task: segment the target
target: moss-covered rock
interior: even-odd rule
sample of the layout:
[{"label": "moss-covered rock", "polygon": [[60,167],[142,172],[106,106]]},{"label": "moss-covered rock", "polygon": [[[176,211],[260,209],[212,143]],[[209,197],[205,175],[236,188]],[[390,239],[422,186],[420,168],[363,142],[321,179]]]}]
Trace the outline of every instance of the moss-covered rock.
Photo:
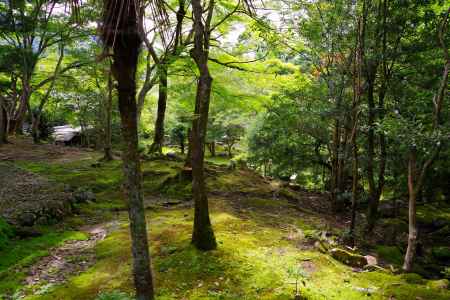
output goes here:
[{"label": "moss-covered rock", "polygon": [[433,289],[448,289],[449,287],[449,283],[450,283],[448,279],[442,279],[438,280],[431,280],[427,282],[427,286]]},{"label": "moss-covered rock", "polygon": [[335,259],[347,265],[354,267],[363,267],[368,264],[367,263],[367,259],[363,256],[358,254],[352,253],[343,249],[338,248],[334,248],[330,250],[329,251],[330,255]]}]

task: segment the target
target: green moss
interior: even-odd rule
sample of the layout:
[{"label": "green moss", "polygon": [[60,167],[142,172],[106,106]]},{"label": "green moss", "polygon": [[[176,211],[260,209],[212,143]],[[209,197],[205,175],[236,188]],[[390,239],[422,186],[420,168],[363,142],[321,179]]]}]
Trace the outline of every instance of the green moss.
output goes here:
[{"label": "green moss", "polygon": [[424,279],[419,274],[413,273],[405,273],[407,274],[402,274],[401,277],[406,283],[413,284],[421,284],[425,283]]},{"label": "green moss", "polygon": [[[394,275],[388,272],[370,272],[356,273],[349,267],[315,250],[303,250],[302,243],[309,238],[317,238],[318,233],[325,226],[319,217],[306,214],[299,215],[286,200],[272,200],[273,188],[259,176],[246,170],[229,171],[221,167],[210,167],[212,171],[208,173],[208,186],[209,190],[248,194],[247,197],[231,198],[210,197],[211,218],[218,245],[217,250],[205,252],[197,251],[191,244],[193,209],[174,208],[163,210],[156,209],[147,213],[157,300],[191,299],[234,300],[240,299],[283,300],[293,299],[294,283],[298,276],[293,270],[301,270],[301,278],[307,285],[301,287],[302,294],[308,299],[366,299],[368,289],[372,299],[381,300],[391,296],[398,300],[421,298],[439,300],[450,299],[450,292],[431,284],[426,286],[399,275]],[[29,295],[26,299],[42,300],[67,299],[93,300],[101,296],[113,297],[132,294],[133,284],[131,273],[131,256],[128,224],[124,222],[96,245],[96,263],[86,271],[70,278],[65,284],[53,286],[41,294]],[[54,166],[48,175],[58,182],[96,186],[96,177],[101,178],[100,189],[96,189],[97,203],[82,205],[79,210],[91,216],[104,211],[120,210],[124,207],[120,190],[121,172],[120,163],[105,164],[97,168],[91,168],[88,160]],[[157,160],[143,162],[145,192],[159,192],[160,185],[169,176],[175,175],[183,163]],[[8,291],[16,291],[25,275],[20,267],[20,262],[26,261],[27,254],[31,257],[27,262],[35,260],[31,254],[46,255],[48,248],[49,242],[41,247],[32,247],[22,255],[25,259],[13,258],[7,270],[15,269],[16,280],[6,277],[0,278],[1,286],[6,278],[11,285]],[[305,238],[293,239],[285,238],[293,227],[302,230]],[[38,163],[37,166],[26,166],[44,174],[46,169]],[[84,220],[75,217],[68,219],[71,223],[81,225]],[[380,256],[384,251],[391,258],[393,249],[379,249]],[[54,246],[64,239],[55,237]],[[74,174],[68,174],[71,167]],[[239,201],[238,209],[235,201]]]},{"label": "green moss", "polygon": [[375,250],[378,254],[381,259],[389,263],[396,265],[401,265],[403,261],[403,256],[401,252],[398,247],[394,246],[390,246],[378,245],[380,246],[376,246]]},{"label": "green moss", "polygon": [[441,279],[439,280],[431,280],[427,282],[427,286],[432,289],[448,289],[450,285],[450,283],[448,279]]},{"label": "green moss", "polygon": [[24,268],[35,262],[39,258],[48,254],[48,250],[53,247],[57,246],[68,240],[83,240],[88,237],[85,233],[76,231],[56,232],[52,232],[52,229],[48,228],[46,233],[39,237],[22,240],[10,241],[8,248],[0,252],[0,296],[3,294],[13,294],[21,285],[22,280],[25,278]]},{"label": "green moss", "polygon": [[6,248],[8,244],[10,239],[14,236],[14,230],[4,219],[0,217],[0,251]]}]

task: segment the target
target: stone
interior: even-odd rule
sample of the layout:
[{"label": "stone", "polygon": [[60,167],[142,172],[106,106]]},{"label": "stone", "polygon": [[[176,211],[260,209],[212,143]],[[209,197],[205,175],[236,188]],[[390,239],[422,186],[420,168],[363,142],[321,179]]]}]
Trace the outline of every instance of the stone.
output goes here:
[{"label": "stone", "polygon": [[32,226],[34,225],[37,218],[36,215],[30,212],[24,212],[18,216],[18,221],[19,225],[24,226]]},{"label": "stone", "polygon": [[330,250],[329,249],[329,254],[335,259],[343,263],[352,267],[357,267],[361,268],[368,264],[367,260],[364,256],[357,254],[338,248],[334,248]]},{"label": "stone", "polygon": [[378,265],[378,261],[376,257],[374,256],[369,255],[365,255],[364,258],[365,258],[367,262],[367,266],[374,266]]},{"label": "stone", "polygon": [[92,191],[78,190],[72,194],[76,203],[85,203],[89,201],[96,201],[96,197],[94,193]]},{"label": "stone", "polygon": [[25,239],[23,238],[37,237],[42,235],[42,233],[40,231],[33,227],[22,227],[20,226],[15,228],[15,235],[20,238]]}]

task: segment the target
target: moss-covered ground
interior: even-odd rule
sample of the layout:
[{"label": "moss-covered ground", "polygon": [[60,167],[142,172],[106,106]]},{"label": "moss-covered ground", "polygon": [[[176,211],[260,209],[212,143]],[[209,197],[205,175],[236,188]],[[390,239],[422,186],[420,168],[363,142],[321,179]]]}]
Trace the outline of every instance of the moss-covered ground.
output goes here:
[{"label": "moss-covered ground", "polygon": [[[309,238],[324,229],[340,231],[319,215],[299,210],[289,200],[273,196],[274,188],[257,175],[247,170],[231,170],[211,164],[208,165],[211,218],[218,242],[218,249],[210,252],[200,252],[191,246],[190,240],[193,218],[192,203],[183,201],[180,205],[148,205],[147,218],[157,299],[294,299],[295,281],[299,282],[300,292],[307,299],[450,299],[450,292],[434,281],[424,280],[413,280],[407,276],[394,274],[387,270],[357,272],[315,249]],[[121,191],[121,166],[119,161],[94,165],[99,156],[93,155],[88,158],[68,162],[16,161],[17,166],[48,177],[56,182],[90,189],[96,193],[97,202],[79,205],[79,214],[67,219],[63,225],[46,228],[43,236],[24,240],[13,240],[8,242],[8,247],[0,252],[0,294],[13,294],[22,288],[28,265],[47,253],[49,248],[62,244],[65,240],[87,238],[78,228],[87,222],[100,222],[115,218],[121,225],[96,245],[96,263],[86,271],[70,278],[66,283],[59,285],[48,284],[39,293],[27,294],[26,290],[21,291],[26,299],[40,300],[71,299],[77,300],[108,299],[107,293],[111,292],[119,298],[133,292],[130,246],[127,217]],[[178,189],[179,194],[167,193],[160,186],[168,178],[175,175],[182,166],[181,162],[156,160],[143,163],[144,190],[147,203],[151,204],[154,199],[170,199],[180,197],[189,192]],[[391,256],[392,249],[378,249],[386,256]],[[396,262],[399,258],[397,252],[393,258]]]}]

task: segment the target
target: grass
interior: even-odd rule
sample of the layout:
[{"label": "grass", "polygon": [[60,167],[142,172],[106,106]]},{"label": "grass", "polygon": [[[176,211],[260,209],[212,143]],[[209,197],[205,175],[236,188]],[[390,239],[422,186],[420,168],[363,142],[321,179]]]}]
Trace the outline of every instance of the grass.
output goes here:
[{"label": "grass", "polygon": [[[310,247],[306,247],[310,237],[326,226],[318,216],[298,215],[287,200],[271,200],[272,188],[261,179],[258,175],[240,170],[232,171],[223,169],[214,171],[208,180],[208,188],[212,191],[230,192],[229,196],[210,196],[211,217],[219,248],[209,252],[200,252],[190,244],[193,216],[193,208],[153,209],[147,213],[153,270],[155,276],[156,300],[180,299],[243,300],[247,299],[276,300],[293,299],[296,280],[304,281],[306,285],[301,285],[301,293],[308,299],[388,299],[392,297],[398,300],[417,298],[439,300],[450,299],[450,292],[427,280],[412,280],[408,277],[380,271],[359,273]],[[27,295],[27,300],[82,299],[127,299],[133,290],[129,233],[126,212],[119,214],[121,225],[95,246],[97,262],[86,271],[70,278],[64,285],[49,286],[40,294]],[[97,195],[97,202],[81,206],[82,213],[93,215],[123,208],[120,191],[121,177],[120,162],[104,163],[98,168],[92,168],[93,159],[66,163],[41,163],[19,162],[20,166],[28,170],[42,174],[57,182],[91,188]],[[0,270],[4,270],[0,279],[0,293],[17,289],[25,275],[25,267],[47,252],[50,247],[61,244],[68,239],[86,238],[79,232],[50,232],[39,238],[17,242],[9,246],[10,251],[0,256]],[[160,193],[159,187],[165,179],[176,174],[183,163],[156,160],[143,163],[145,194]],[[391,249],[378,249],[387,256],[391,256]],[[75,218],[69,222],[82,224],[84,220]]]},{"label": "grass", "polygon": [[48,255],[50,248],[60,245],[68,240],[83,240],[87,238],[86,234],[78,231],[66,231],[54,232],[52,228],[45,228],[43,236],[21,240],[9,240],[8,247],[0,251],[0,299],[2,299],[2,294],[12,294],[21,287],[22,283],[26,276],[26,267],[30,266],[34,262],[41,257]]},{"label": "grass", "polygon": [[[249,218],[244,219],[226,209],[227,203],[214,198],[212,219],[219,246],[217,250],[209,252],[200,252],[190,245],[190,233],[193,215],[191,209],[177,209],[148,212],[148,218],[150,227],[151,249],[156,285],[157,299],[292,299],[297,270],[306,284],[301,293],[309,299],[365,299],[370,292],[370,299],[386,299],[392,295],[396,299],[414,299],[419,296],[425,299],[448,299],[449,291],[430,287],[425,280],[412,280],[407,276],[403,276],[380,272],[355,273],[350,268],[315,250],[299,250],[295,242],[285,239],[286,232],[277,226],[261,226],[260,222]],[[86,272],[70,279],[67,284],[55,287],[43,295],[33,295],[25,299],[95,299],[100,293],[118,291],[129,293],[133,290],[130,265],[130,244],[127,225],[125,221],[119,229],[96,246],[98,262]]]}]

